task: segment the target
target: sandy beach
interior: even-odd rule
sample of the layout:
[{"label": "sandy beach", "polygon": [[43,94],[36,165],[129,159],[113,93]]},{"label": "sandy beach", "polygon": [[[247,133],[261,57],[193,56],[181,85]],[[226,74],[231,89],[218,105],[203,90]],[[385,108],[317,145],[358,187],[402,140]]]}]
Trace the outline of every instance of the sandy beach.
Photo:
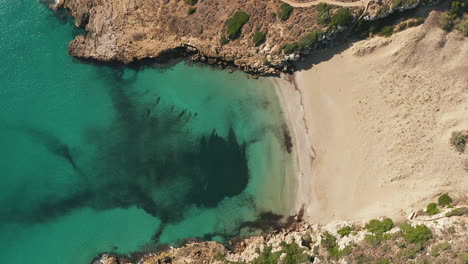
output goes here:
[{"label": "sandy beach", "polygon": [[324,223],[333,220],[353,220],[384,216],[402,219],[415,209],[423,206],[443,192],[449,192],[453,197],[465,198],[468,191],[468,172],[464,165],[468,159],[468,153],[459,154],[448,144],[452,131],[468,129],[468,41],[460,34],[455,32],[447,33],[436,27],[433,13],[423,25],[395,34],[389,38],[378,37],[354,43],[349,47],[313,54],[309,56],[320,63],[309,62],[303,64],[310,69],[301,70],[294,75],[295,83],[277,78],[278,91],[291,131],[297,159],[297,185],[296,210],[304,204],[306,217],[313,222]]}]

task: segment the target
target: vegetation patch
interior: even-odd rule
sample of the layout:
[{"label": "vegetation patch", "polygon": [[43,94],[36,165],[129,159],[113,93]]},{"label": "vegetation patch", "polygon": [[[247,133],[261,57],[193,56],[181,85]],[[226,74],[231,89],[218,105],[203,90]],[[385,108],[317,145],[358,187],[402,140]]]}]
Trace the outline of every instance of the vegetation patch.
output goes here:
[{"label": "vegetation patch", "polygon": [[386,37],[390,37],[393,33],[393,27],[391,26],[386,26],[382,28],[379,33],[380,35]]},{"label": "vegetation patch", "polygon": [[342,250],[340,250],[337,242],[335,241],[337,240],[335,236],[334,236],[328,232],[324,232],[321,236],[322,238],[321,245],[326,249],[329,254],[330,259],[335,260],[339,259],[343,256],[349,254],[351,250],[350,247],[346,247]]},{"label": "vegetation patch", "polygon": [[468,138],[468,136],[463,133],[458,131],[453,131],[450,139],[450,143],[458,152],[463,153],[465,150],[466,145]]},{"label": "vegetation patch", "polygon": [[444,207],[449,207],[453,206],[451,204],[453,201],[451,197],[446,193],[444,194],[442,194],[438,199],[438,205]]},{"label": "vegetation patch", "polygon": [[282,46],[283,51],[285,54],[289,54],[293,53],[298,52],[312,46],[313,45],[319,40],[322,35],[323,37],[323,31],[319,29],[316,29],[311,32],[304,34],[299,42],[295,42],[288,44]]},{"label": "vegetation patch", "polygon": [[339,8],[333,15],[331,18],[331,22],[330,26],[334,27],[335,26],[344,26],[351,22],[353,16],[348,8]]},{"label": "vegetation patch", "polygon": [[420,244],[412,244],[414,245],[410,245],[408,248],[401,250],[398,254],[400,257],[410,259],[415,259],[418,253],[424,250],[423,246]]},{"label": "vegetation patch", "polygon": [[244,24],[249,20],[250,16],[246,12],[242,11],[238,11],[234,13],[234,14],[227,22],[227,34],[228,38],[232,40],[238,37]]},{"label": "vegetation patch", "polygon": [[416,227],[412,227],[410,224],[406,223],[400,226],[403,232],[403,236],[406,242],[416,244],[422,244],[426,242],[432,237],[432,233],[431,231],[427,226],[423,225],[417,225]]},{"label": "vegetation patch", "polygon": [[[281,245],[282,249],[281,253],[285,253],[286,255],[282,262],[285,264],[290,264],[303,263],[310,262],[310,260],[311,256],[305,253],[304,254],[304,249],[299,246],[299,245],[295,243],[287,244],[284,241]],[[265,262],[260,262],[263,263]]]},{"label": "vegetation patch", "polygon": [[189,5],[196,5],[198,2],[198,0],[184,0],[185,3]]},{"label": "vegetation patch", "polygon": [[374,219],[365,225],[365,228],[370,232],[377,235],[380,235],[390,230],[394,227],[394,224],[391,218],[386,218],[382,221],[381,221]]},{"label": "vegetation patch", "polygon": [[330,12],[330,8],[328,4],[321,2],[323,3],[320,3],[316,6],[317,14],[316,20],[319,25],[326,26],[330,24],[331,20]]},{"label": "vegetation patch", "polygon": [[190,15],[194,13],[195,13],[196,9],[197,8],[189,7],[187,13]]},{"label": "vegetation patch", "polygon": [[458,208],[451,210],[452,211],[446,213],[445,216],[449,217],[454,216],[461,216],[467,214],[468,214],[468,207],[460,207],[462,208]]},{"label": "vegetation patch", "polygon": [[351,226],[348,226],[344,227],[338,230],[337,232],[340,236],[341,237],[347,236],[351,233],[352,229]]},{"label": "vegetation patch", "polygon": [[445,242],[443,242],[433,247],[431,251],[431,255],[434,257],[435,257],[439,256],[441,251],[445,251],[451,249],[451,245],[449,243]]},{"label": "vegetation patch", "polygon": [[437,207],[437,204],[435,203],[431,203],[427,205],[426,212],[429,215],[434,215],[440,213],[440,211]]},{"label": "vegetation patch", "polygon": [[265,34],[264,33],[260,31],[256,31],[253,36],[252,40],[255,46],[259,46],[261,44],[265,42],[266,38]]},{"label": "vegetation patch", "polygon": [[290,16],[293,10],[293,7],[290,5],[286,3],[283,3],[279,8],[278,16],[282,21],[286,21]]},{"label": "vegetation patch", "polygon": [[464,1],[452,1],[451,4],[450,10],[441,14],[439,18],[439,26],[446,31],[450,31],[454,28],[458,29],[464,36],[468,36],[468,15],[466,14],[468,10],[468,4]]}]

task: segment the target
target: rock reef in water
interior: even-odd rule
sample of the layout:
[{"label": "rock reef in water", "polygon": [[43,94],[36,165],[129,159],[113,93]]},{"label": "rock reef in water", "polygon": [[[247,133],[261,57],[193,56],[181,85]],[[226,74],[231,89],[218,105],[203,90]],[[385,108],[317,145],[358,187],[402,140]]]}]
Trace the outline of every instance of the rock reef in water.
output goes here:
[{"label": "rock reef in water", "polygon": [[[318,12],[314,5],[306,7],[294,7],[290,17],[284,21],[279,18],[280,6],[284,3],[280,0],[253,0],[223,1],[205,0],[193,1],[196,5],[190,5],[190,1],[174,0],[60,0],[53,5],[53,9],[64,8],[70,10],[77,26],[86,30],[86,34],[77,36],[69,45],[69,52],[72,56],[104,62],[122,62],[127,64],[145,59],[152,59],[164,61],[176,57],[188,57],[192,60],[225,67],[231,67],[255,74],[274,74],[293,71],[293,61],[299,58],[299,52],[284,54],[283,45],[297,43],[308,33],[320,28],[324,31],[328,28],[317,24],[316,17]],[[372,19],[392,10],[389,6],[392,1],[384,0],[368,3],[364,0],[360,2],[343,2],[343,6],[350,9],[357,20],[358,14],[367,6],[369,11],[364,19]],[[245,11],[249,16],[248,21],[243,25],[237,37],[227,42],[227,21],[238,10]],[[323,36],[306,49],[313,48],[320,43],[324,44],[331,39],[329,34]],[[258,31],[265,35],[264,41],[254,43],[253,34]],[[331,15],[341,6],[331,6]],[[330,30],[338,35],[343,30]]]}]

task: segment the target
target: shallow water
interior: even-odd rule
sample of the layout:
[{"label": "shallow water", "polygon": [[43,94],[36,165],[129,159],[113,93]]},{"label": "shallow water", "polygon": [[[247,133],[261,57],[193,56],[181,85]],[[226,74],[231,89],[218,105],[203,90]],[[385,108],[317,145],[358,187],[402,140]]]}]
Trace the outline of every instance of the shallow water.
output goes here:
[{"label": "shallow water", "polygon": [[100,252],[111,251],[125,254],[132,251],[151,249],[157,243],[174,243],[189,236],[221,240],[248,230],[238,228],[243,222],[253,220],[262,212],[288,213],[288,205],[283,196],[284,176],[292,170],[292,161],[284,146],[286,127],[273,87],[267,80],[248,80],[243,73],[232,73],[180,63],[167,69],[146,68],[138,70],[88,65],[74,60],[66,53],[67,44],[77,32],[66,17],[57,16],[39,2],[22,0],[14,1],[0,0],[0,138],[0,170],[2,182],[0,186],[0,253],[6,263],[87,263]]}]

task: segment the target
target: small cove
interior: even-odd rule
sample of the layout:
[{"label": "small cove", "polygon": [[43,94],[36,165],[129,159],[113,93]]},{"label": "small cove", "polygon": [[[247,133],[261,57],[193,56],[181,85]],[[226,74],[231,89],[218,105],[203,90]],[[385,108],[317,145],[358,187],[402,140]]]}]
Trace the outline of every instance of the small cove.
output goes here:
[{"label": "small cove", "polygon": [[173,244],[185,238],[192,237],[221,240],[247,231],[238,229],[243,222],[255,220],[259,213],[271,211],[287,215],[289,206],[281,196],[284,178],[293,170],[292,158],[284,146],[285,121],[272,85],[267,79],[249,80],[240,72],[232,73],[179,63],[167,69],[146,68],[138,70],[84,64],[76,61],[67,54],[67,44],[77,32],[64,19],[61,24],[55,14],[38,2],[21,1],[0,1],[1,58],[0,83],[0,165],[2,180],[0,187],[0,240],[2,256],[9,263],[87,263],[100,252],[109,251],[125,254],[134,251],[151,249],[155,243]]}]

